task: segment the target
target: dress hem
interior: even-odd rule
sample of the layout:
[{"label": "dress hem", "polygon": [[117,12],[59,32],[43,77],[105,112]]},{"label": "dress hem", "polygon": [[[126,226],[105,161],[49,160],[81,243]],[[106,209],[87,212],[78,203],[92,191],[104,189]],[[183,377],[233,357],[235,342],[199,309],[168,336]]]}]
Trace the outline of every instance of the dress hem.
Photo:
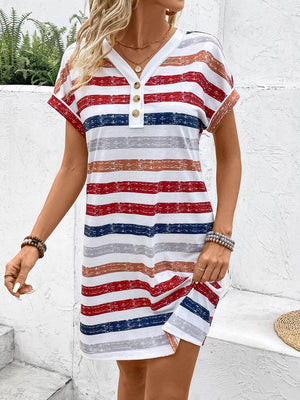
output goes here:
[{"label": "dress hem", "polygon": [[149,353],[148,355],[142,354],[139,356],[134,357],[136,358],[132,358],[132,356],[128,355],[128,357],[124,356],[124,355],[116,357],[116,356],[112,354],[111,357],[107,356],[102,357],[99,353],[96,355],[91,355],[82,351],[83,350],[79,349],[79,354],[88,359],[95,360],[132,360],[149,359],[163,357],[171,355],[175,353],[171,347],[168,352],[164,352],[163,354],[156,355],[152,353],[152,354]]}]

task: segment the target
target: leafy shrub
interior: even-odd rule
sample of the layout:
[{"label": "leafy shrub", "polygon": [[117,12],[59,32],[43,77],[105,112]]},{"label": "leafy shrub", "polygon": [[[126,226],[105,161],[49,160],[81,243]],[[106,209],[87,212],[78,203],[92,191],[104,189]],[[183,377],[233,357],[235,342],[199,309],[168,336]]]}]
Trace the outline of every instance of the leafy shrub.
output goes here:
[{"label": "leafy shrub", "polygon": [[[75,22],[70,26],[68,32],[66,27],[57,27],[54,23],[48,22],[42,22],[32,18],[29,18],[30,12],[24,14],[20,17],[16,15],[16,11],[12,6],[12,11],[9,18],[0,8],[0,84],[14,84],[45,85],[53,86],[57,76],[62,56],[67,46],[76,41],[77,31],[77,23],[82,23],[86,18],[80,10],[80,14],[73,14],[69,20],[70,24],[75,18]],[[25,35],[22,30],[25,21],[32,21],[36,28],[32,36],[32,38],[27,31]],[[66,43],[64,43],[63,36],[66,32]]]}]

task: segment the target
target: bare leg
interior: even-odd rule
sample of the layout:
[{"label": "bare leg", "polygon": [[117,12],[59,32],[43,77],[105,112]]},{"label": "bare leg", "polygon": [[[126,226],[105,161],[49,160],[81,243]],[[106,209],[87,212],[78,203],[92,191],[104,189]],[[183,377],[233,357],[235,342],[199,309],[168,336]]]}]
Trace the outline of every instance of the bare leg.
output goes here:
[{"label": "bare leg", "polygon": [[119,368],[118,398],[116,399],[121,400],[144,400],[145,385],[146,371],[147,360],[117,360],[117,364]]},{"label": "bare leg", "polygon": [[145,393],[144,400],[188,400],[188,396],[195,365],[199,354],[200,347],[190,342],[181,339],[178,347],[175,353],[169,356],[147,359],[147,369]]}]

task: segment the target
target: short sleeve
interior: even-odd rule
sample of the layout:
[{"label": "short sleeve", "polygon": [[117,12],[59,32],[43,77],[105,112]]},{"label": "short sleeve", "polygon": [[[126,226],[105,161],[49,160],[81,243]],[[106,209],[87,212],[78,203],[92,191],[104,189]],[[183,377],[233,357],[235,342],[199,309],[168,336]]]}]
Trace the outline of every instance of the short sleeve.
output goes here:
[{"label": "short sleeve", "polygon": [[240,96],[235,87],[234,83],[234,79],[227,61],[224,54],[222,46],[218,39],[214,37],[213,40],[209,41],[207,45],[206,55],[207,73],[206,79],[207,83],[204,98],[204,102],[206,119],[205,123],[207,131],[212,133],[217,127],[222,119],[234,106],[240,97]]},{"label": "short sleeve", "polygon": [[62,57],[60,66],[56,80],[53,92],[47,103],[51,106],[56,110],[74,126],[79,132],[81,134],[85,137],[85,130],[81,119],[78,110],[78,108],[74,93],[72,93],[67,97],[68,92],[73,85],[72,76],[72,70],[69,64],[69,59],[75,47],[75,43],[73,43],[67,47]]}]

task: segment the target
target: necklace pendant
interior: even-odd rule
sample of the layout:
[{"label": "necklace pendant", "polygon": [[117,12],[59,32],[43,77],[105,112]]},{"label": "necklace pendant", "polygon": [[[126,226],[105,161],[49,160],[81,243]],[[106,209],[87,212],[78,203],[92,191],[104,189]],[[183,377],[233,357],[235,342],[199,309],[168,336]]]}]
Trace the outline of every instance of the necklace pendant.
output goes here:
[{"label": "necklace pendant", "polygon": [[135,71],[137,72],[141,72],[142,69],[140,65],[136,65],[135,67]]}]

